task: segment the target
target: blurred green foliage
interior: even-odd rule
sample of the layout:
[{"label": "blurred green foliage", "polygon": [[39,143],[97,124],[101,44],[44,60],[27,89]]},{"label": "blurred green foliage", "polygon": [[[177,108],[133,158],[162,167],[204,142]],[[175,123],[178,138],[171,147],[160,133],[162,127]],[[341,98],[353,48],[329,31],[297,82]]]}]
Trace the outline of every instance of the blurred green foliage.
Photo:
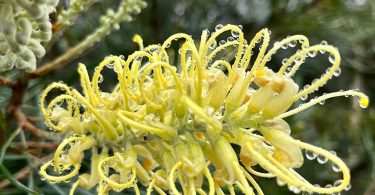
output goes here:
[{"label": "blurred green foliage", "polygon": [[[113,33],[87,51],[84,56],[73,62],[65,68],[54,72],[30,83],[26,95],[22,109],[29,116],[41,117],[37,104],[40,92],[49,82],[61,80],[72,86],[79,88],[79,80],[76,70],[78,62],[88,65],[89,73],[93,72],[94,67],[107,55],[127,55],[137,50],[137,45],[131,41],[134,34],[140,34],[143,38],[146,45],[160,43],[172,34],[179,32],[190,34],[198,40],[203,29],[208,29],[212,32],[217,24],[241,24],[248,40],[259,30],[266,27],[272,31],[271,38],[271,44],[293,34],[303,34],[307,36],[312,44],[325,40],[339,49],[342,57],[341,68],[342,72],[340,77],[331,79],[316,95],[328,92],[357,88],[366,93],[370,98],[370,106],[367,110],[359,108],[355,99],[345,98],[338,98],[328,101],[322,106],[315,106],[306,111],[287,119],[291,124],[293,136],[297,138],[329,150],[333,150],[348,164],[352,174],[352,190],[341,194],[364,194],[375,175],[375,107],[371,104],[375,99],[375,1],[367,0],[239,0],[235,1],[225,0],[182,0],[178,1],[168,0],[153,0],[148,2],[148,7],[130,23],[122,23],[120,30]],[[92,10],[79,17],[74,26],[67,31],[41,62],[42,64],[51,60],[84,39],[86,35],[98,26],[99,13],[105,13],[106,7],[99,1],[93,5]],[[339,175],[333,173],[329,164],[323,166],[314,161],[306,161],[305,165],[299,170],[309,181],[323,185],[337,180]],[[67,183],[55,185],[40,180],[37,167],[32,167],[32,174],[20,181],[45,194],[67,194],[72,183]],[[310,83],[313,79],[318,77],[326,70],[328,63],[327,58],[319,58],[303,66],[295,78],[300,86]],[[11,172],[15,173],[37,159],[22,158],[11,145],[5,157],[4,164]],[[13,121],[8,121],[4,113],[10,94],[9,89],[0,88],[0,125],[7,135],[15,130]],[[292,194],[286,187],[279,187],[274,179],[256,179],[266,194]],[[278,68],[283,58],[289,54],[280,52],[268,64]],[[6,190],[0,189],[2,194],[23,194],[17,187],[8,186]],[[1,76],[13,79],[19,74],[18,70],[0,73]],[[105,88],[110,89],[115,86],[116,79],[106,80],[101,84]],[[38,157],[52,152],[47,150],[37,149],[34,153]],[[94,194],[94,191],[89,192],[78,188],[77,194]],[[109,0],[109,4],[117,5],[118,0]],[[36,122],[40,127],[45,128],[43,122]],[[26,139],[32,137],[26,133]],[[5,177],[0,175],[1,181]]]}]

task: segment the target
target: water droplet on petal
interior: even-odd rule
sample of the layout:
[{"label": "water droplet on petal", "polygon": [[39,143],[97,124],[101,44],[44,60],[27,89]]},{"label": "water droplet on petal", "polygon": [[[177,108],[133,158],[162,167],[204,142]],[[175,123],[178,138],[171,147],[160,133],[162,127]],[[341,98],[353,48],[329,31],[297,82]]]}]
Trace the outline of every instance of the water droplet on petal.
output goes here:
[{"label": "water droplet on petal", "polygon": [[301,100],[303,101],[307,100],[308,96],[307,94],[303,96],[301,96]]},{"label": "water droplet on petal", "polygon": [[319,155],[317,158],[318,163],[323,164],[325,164],[328,160],[325,156]]},{"label": "water droplet on petal", "polygon": [[282,65],[285,65],[287,63],[288,59],[286,58],[285,57],[282,61]]},{"label": "water droplet on petal", "polygon": [[215,26],[215,31],[218,31],[223,28],[223,25],[221,24],[219,24]]},{"label": "water droplet on petal", "polygon": [[344,188],[345,191],[349,191],[352,187],[350,183]]},{"label": "water droplet on petal", "polygon": [[341,179],[334,182],[334,186],[337,187],[341,185],[342,184],[342,180]]},{"label": "water droplet on petal", "polygon": [[300,193],[301,191],[298,187],[294,186],[288,186],[288,187],[290,191],[295,193],[296,194]]},{"label": "water droplet on petal", "polygon": [[326,73],[329,73],[331,71],[331,67],[330,67],[326,69]]},{"label": "water droplet on petal", "polygon": [[335,172],[341,172],[341,171],[340,167],[333,163],[332,166],[332,170]]},{"label": "water droplet on petal", "polygon": [[226,43],[226,41],[225,40],[221,40],[219,43],[219,45],[222,45]]},{"label": "water droplet on petal", "polygon": [[98,77],[98,83],[102,83],[104,79],[103,75],[100,74]]},{"label": "water droplet on petal", "polygon": [[286,183],[282,181],[280,181],[282,180],[278,178],[276,179],[277,185],[282,186],[284,186]]},{"label": "water droplet on petal", "polygon": [[289,42],[289,46],[291,47],[295,47],[297,45],[297,41],[295,40],[291,40],[293,41]]},{"label": "water droplet on petal", "polygon": [[309,51],[308,54],[309,57],[315,57],[317,54],[317,52],[315,51]]},{"label": "water droplet on petal", "polygon": [[314,152],[309,150],[306,150],[306,154],[305,154],[307,159],[310,160],[314,160],[317,156],[318,155]]},{"label": "water droplet on petal", "polygon": [[211,49],[215,49],[217,45],[217,42],[215,40],[212,42],[213,43],[209,45],[210,50]]},{"label": "water droplet on petal", "polygon": [[332,63],[332,65],[335,61],[335,59],[333,55],[329,55],[329,59],[328,57],[330,63]]},{"label": "water droplet on petal", "polygon": [[231,33],[232,36],[236,38],[240,36],[239,35],[240,33],[238,31],[232,30]]}]

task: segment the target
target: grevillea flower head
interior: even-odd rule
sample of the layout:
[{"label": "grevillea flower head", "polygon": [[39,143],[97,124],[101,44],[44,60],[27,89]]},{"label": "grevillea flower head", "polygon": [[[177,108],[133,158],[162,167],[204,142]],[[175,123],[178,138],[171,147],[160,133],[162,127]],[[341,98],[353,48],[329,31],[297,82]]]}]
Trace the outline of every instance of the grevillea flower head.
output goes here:
[{"label": "grevillea flower head", "polygon": [[[120,191],[133,187],[136,194],[140,193],[138,185],[146,186],[148,195],[154,190],[161,194],[169,193],[178,194],[207,194],[223,194],[223,188],[234,194],[234,185],[246,194],[264,194],[254,177],[276,178],[278,182],[286,184],[291,191],[326,194],[338,193],[344,190],[350,183],[350,173],[348,168],[340,158],[328,151],[293,138],[288,123],[283,119],[304,110],[320,102],[333,97],[350,95],[359,97],[359,105],[366,108],[369,102],[368,97],[362,93],[354,90],[342,91],[326,94],[314,99],[296,108],[290,109],[293,103],[315,91],[322,86],[339,71],[340,55],[335,47],[325,44],[321,44],[310,46],[307,37],[300,35],[291,36],[276,43],[267,51],[270,39],[268,29],[262,29],[250,42],[246,41],[240,27],[233,25],[218,25],[215,32],[203,31],[199,44],[195,43],[191,36],[180,33],[171,36],[161,45],[151,45],[144,48],[141,37],[137,35],[133,39],[141,48],[126,58],[111,56],[104,59],[95,70],[91,80],[84,65],[80,64],[78,68],[83,94],[62,83],[54,83],[47,87],[40,98],[41,109],[45,117],[46,124],[52,129],[66,134],[66,138],[57,149],[52,160],[42,166],[40,172],[43,177],[52,182],[68,181],[79,174],[71,190],[72,195],[78,186],[88,189],[97,186],[98,194],[106,194],[111,190]],[[311,184],[294,170],[304,164],[303,149],[308,153],[309,159],[319,157],[321,162],[332,161],[336,171],[342,173],[342,179],[326,187]],[[302,89],[291,78],[308,57],[313,57],[320,53],[330,54],[331,67],[321,77]],[[279,70],[275,72],[265,65],[279,49],[296,46],[299,41],[301,47],[296,53],[282,62]],[[118,84],[111,92],[100,91],[99,85],[104,79],[101,73],[104,67],[111,69],[117,74]],[[177,67],[172,65],[167,49],[176,39],[183,39],[179,50]],[[88,173],[79,173],[86,149],[91,151],[91,168]],[[224,50],[234,52],[233,61],[216,59],[216,55]],[[64,92],[45,104],[46,97],[53,89],[59,89]],[[217,43],[217,39],[230,31],[232,35],[226,41]],[[241,149],[237,155],[232,145],[238,145]],[[265,172],[259,172],[253,168],[258,164]],[[260,45],[256,55],[252,55],[256,45]]]}]

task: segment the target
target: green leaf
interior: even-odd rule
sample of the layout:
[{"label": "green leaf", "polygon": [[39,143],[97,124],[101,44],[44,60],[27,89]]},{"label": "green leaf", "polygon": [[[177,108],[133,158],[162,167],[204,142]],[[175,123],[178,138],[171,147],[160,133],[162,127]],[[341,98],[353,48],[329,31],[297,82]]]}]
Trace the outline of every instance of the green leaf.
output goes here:
[{"label": "green leaf", "polygon": [[20,182],[15,178],[13,176],[11,172],[9,172],[9,170],[2,164],[0,164],[0,171],[5,177],[6,178],[15,186],[25,192],[31,193],[34,194],[40,194],[35,191],[29,188]]},{"label": "green leaf", "polygon": [[1,147],[0,154],[0,163],[1,165],[6,151],[9,146],[15,137],[20,133],[21,129],[22,128],[19,128],[11,134],[6,142],[2,148]]}]

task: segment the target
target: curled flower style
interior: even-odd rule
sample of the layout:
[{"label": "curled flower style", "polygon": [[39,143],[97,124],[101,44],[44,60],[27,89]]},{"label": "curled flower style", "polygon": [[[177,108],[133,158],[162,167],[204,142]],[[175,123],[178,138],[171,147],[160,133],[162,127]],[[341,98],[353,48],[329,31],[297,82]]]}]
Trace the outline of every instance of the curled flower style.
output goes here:
[{"label": "curled flower style", "polygon": [[32,1],[28,0],[16,0],[12,1],[6,0],[0,0],[0,71],[3,71],[11,69],[15,66],[19,69],[24,69],[29,72],[33,72],[36,68],[36,59],[44,56],[46,52],[44,48],[41,44],[41,42],[50,40],[52,35],[52,25],[49,19],[49,14],[55,10],[55,6],[58,4],[58,0],[36,0]]},{"label": "curled flower style", "polygon": [[[314,99],[296,108],[290,109],[293,103],[307,96],[321,87],[339,71],[340,55],[335,47],[325,44],[321,44],[310,46],[307,38],[301,35],[292,36],[275,43],[271,49],[267,50],[270,39],[268,30],[264,29],[257,33],[251,41],[247,42],[240,27],[233,25],[218,25],[213,33],[204,30],[198,45],[189,35],[179,33],[171,36],[161,45],[152,45],[144,47],[141,37],[137,35],[133,39],[141,49],[128,56],[126,60],[122,57],[110,56],[104,59],[96,68],[91,80],[84,65],[80,63],[78,67],[82,89],[82,94],[62,83],[53,83],[45,89],[40,98],[40,105],[47,125],[52,129],[66,134],[67,138],[58,147],[52,160],[41,167],[40,175],[50,181],[55,182],[68,181],[78,174],[86,150],[91,150],[91,171],[79,175],[71,190],[72,195],[77,187],[88,189],[97,186],[98,194],[106,194],[111,190],[119,191],[133,187],[135,194],[140,194],[138,184],[147,187],[147,195],[154,191],[160,194],[172,193],[177,194],[223,194],[228,190],[231,195],[235,193],[234,186],[246,194],[264,194],[254,177],[276,178],[278,182],[286,184],[291,191],[326,194],[339,193],[350,186],[350,171],[342,160],[332,153],[323,149],[295,139],[291,135],[291,130],[284,118],[300,112],[324,100],[340,96],[357,96],[361,107],[367,107],[369,102],[368,97],[362,93],[354,90],[342,91],[326,94]],[[321,163],[329,161],[333,163],[336,172],[342,172],[342,179],[329,186],[321,187],[310,183],[294,170],[304,164],[303,149],[309,155],[309,159],[318,158]],[[331,67],[320,77],[302,89],[291,78],[306,59],[322,53],[330,54]],[[276,72],[266,67],[267,63],[278,50],[296,46],[299,41],[301,47],[295,54],[283,61],[281,67]],[[113,69],[119,82],[112,92],[101,91],[99,85],[104,78],[101,72],[105,68]],[[178,57],[178,67],[171,65],[170,57],[166,50],[177,39],[182,39]],[[234,51],[235,55],[231,60],[216,59],[216,55],[224,50]],[[62,93],[46,104],[46,98],[50,91],[60,89]],[[227,33],[232,34],[226,41],[216,41]],[[253,50],[258,44],[260,49],[255,57]],[[240,147],[239,155],[234,151],[234,144]],[[264,171],[259,173],[254,166],[260,166]]]}]

